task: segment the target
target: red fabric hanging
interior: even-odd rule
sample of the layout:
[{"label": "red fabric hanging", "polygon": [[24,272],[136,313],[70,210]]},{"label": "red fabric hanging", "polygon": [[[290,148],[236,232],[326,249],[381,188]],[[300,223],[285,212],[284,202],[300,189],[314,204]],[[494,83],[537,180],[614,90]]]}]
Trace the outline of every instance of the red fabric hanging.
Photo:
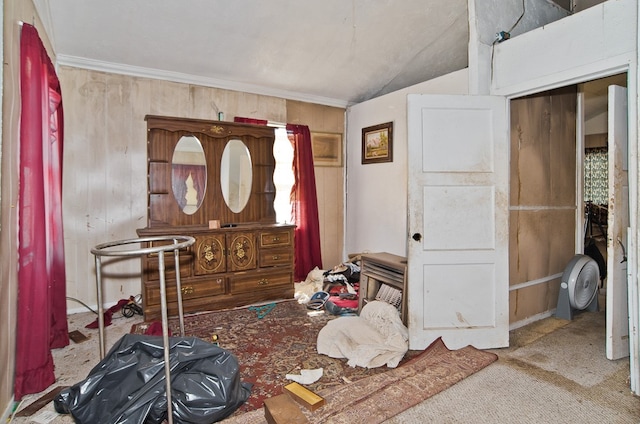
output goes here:
[{"label": "red fabric hanging", "polygon": [[241,117],[235,117],[233,122],[244,123],[259,125],[263,125],[267,126],[268,122],[267,120],[263,120],[251,118]]},{"label": "red fabric hanging", "polygon": [[294,233],[295,253],[295,281],[305,281],[308,273],[317,266],[322,269],[319,223],[317,197],[311,138],[309,128],[304,125],[287,124],[286,128],[290,139],[294,147],[293,169],[295,178],[295,182],[291,192],[292,212],[296,228]]},{"label": "red fabric hanging", "polygon": [[[286,129],[294,150],[293,169],[295,180],[291,193],[292,213],[293,223],[297,226],[294,232],[295,254],[295,269],[294,274],[295,281],[304,281],[308,273],[316,267],[322,268],[318,208],[314,166],[310,131],[308,127],[304,125],[287,124]],[[249,123],[261,125],[267,125],[268,121],[241,117],[234,117],[235,122]]]},{"label": "red fabric hanging", "polygon": [[69,342],[66,315],[66,283],[62,223],[62,162],[63,124],[61,88],[53,66],[35,28],[23,23],[20,44],[21,123],[20,128],[20,195],[18,205],[19,247],[17,327],[14,396],[19,401],[23,395],[42,391],[55,382],[54,366],[50,349],[66,346]]}]

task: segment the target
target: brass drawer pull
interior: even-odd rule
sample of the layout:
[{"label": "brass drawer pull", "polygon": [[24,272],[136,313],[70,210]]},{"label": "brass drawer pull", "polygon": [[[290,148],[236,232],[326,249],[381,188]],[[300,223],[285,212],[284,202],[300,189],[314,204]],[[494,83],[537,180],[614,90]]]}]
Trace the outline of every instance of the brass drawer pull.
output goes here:
[{"label": "brass drawer pull", "polygon": [[279,256],[275,255],[271,258],[274,260],[278,260],[281,258]]},{"label": "brass drawer pull", "polygon": [[195,291],[196,290],[192,287],[194,286],[186,286],[181,288],[181,292],[183,295],[188,294],[193,294]]},{"label": "brass drawer pull", "polygon": [[259,285],[268,285],[269,283],[270,282],[266,279],[263,279],[258,282]]},{"label": "brass drawer pull", "polygon": [[276,242],[281,240],[280,239],[280,238],[276,236],[275,235],[272,239],[272,241]]}]

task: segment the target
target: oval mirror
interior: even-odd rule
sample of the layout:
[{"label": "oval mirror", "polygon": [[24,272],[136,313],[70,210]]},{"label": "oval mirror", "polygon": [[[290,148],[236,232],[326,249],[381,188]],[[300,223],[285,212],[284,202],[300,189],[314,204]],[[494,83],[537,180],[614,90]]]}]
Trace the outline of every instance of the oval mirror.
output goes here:
[{"label": "oval mirror", "polygon": [[252,185],[252,166],[250,153],[246,145],[241,140],[233,139],[226,144],[221,161],[221,187],[224,199],[227,205],[234,213],[238,213],[242,211],[246,205],[250,197]]},{"label": "oval mirror", "polygon": [[206,189],[207,173],[205,154],[199,139],[194,136],[182,136],[175,147],[172,158],[172,188],[176,202],[184,213],[190,215],[194,214],[200,207],[203,201]]}]

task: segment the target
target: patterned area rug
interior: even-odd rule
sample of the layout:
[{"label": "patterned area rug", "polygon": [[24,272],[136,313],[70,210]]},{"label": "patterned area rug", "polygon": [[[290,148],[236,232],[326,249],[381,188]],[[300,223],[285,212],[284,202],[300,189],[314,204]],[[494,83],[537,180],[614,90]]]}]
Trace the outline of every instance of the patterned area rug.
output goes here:
[{"label": "patterned area rug", "polygon": [[[185,316],[185,335],[197,337],[211,342],[215,336],[221,347],[231,352],[237,357],[240,364],[240,375],[242,380],[253,384],[251,396],[245,404],[235,411],[235,415],[262,408],[264,399],[281,394],[285,385],[292,382],[285,377],[286,374],[300,374],[301,369],[312,369],[323,368],[323,377],[315,383],[305,386],[316,392],[327,389],[344,387],[348,383],[388,371],[387,367],[368,369],[348,366],[345,359],[336,359],[316,353],[316,342],[318,333],[333,316],[327,313],[310,318],[306,307],[293,300],[263,305]],[[151,323],[143,323],[132,326],[132,333],[144,333]],[[179,323],[177,319],[171,319],[169,324],[173,335],[179,335]],[[401,364],[418,355],[421,351],[408,351]]]},{"label": "patterned area rug", "polygon": [[[311,423],[354,424],[378,424],[446,389],[497,360],[498,356],[493,353],[482,351],[470,346],[454,351],[448,349],[439,338],[418,356],[394,369],[368,377],[347,385],[320,390],[319,394],[325,398],[326,404],[315,411],[301,409]],[[266,423],[264,412],[257,410],[243,415],[230,417],[222,421],[229,424],[259,424]]]}]

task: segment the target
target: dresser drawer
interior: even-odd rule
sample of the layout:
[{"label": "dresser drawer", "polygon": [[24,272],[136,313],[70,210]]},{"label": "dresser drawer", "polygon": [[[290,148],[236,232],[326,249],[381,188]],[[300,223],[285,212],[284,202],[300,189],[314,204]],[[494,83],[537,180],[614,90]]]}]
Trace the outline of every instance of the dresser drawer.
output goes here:
[{"label": "dresser drawer", "polygon": [[[193,280],[186,282],[181,280],[182,296],[183,301],[184,300],[212,296],[224,294],[226,290],[225,285],[225,278],[221,277],[208,280],[195,281]],[[147,282],[144,284],[145,290],[143,301],[146,306],[160,304],[160,288],[159,283]],[[166,283],[167,299],[167,303],[177,302],[177,295],[175,282]]]},{"label": "dresser drawer", "polygon": [[[149,281],[159,281],[159,261],[157,253],[146,257],[143,266],[144,267],[143,271],[145,279]],[[179,256],[179,260],[180,274],[181,278],[187,278],[191,276],[191,269],[193,261],[193,255],[189,252],[181,252]],[[173,252],[164,253],[165,273],[165,281],[174,280],[176,276],[175,269],[175,261]]]},{"label": "dresser drawer", "polygon": [[230,290],[231,294],[256,292],[257,291],[264,291],[276,288],[286,288],[290,286],[293,288],[293,276],[291,272],[285,272],[287,273],[263,274],[237,275],[230,277]]},{"label": "dresser drawer", "polygon": [[264,249],[260,251],[259,263],[260,267],[267,267],[290,266],[293,264],[293,253],[292,249],[288,248],[275,248],[273,249]]},{"label": "dresser drawer", "polygon": [[273,230],[275,231],[261,232],[260,235],[260,247],[266,248],[273,247],[289,246],[292,245],[292,230]]}]

